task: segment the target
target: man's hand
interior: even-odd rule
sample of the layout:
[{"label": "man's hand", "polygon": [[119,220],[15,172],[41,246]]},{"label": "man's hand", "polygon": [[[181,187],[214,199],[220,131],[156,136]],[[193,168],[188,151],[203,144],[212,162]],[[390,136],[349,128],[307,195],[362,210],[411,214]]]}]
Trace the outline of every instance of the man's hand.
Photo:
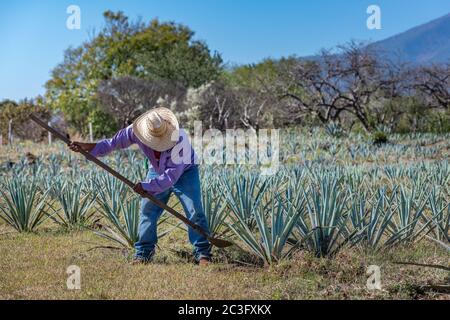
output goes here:
[{"label": "man's hand", "polygon": [[77,142],[72,142],[68,145],[70,150],[76,152],[82,152],[80,151],[84,148],[82,148],[81,143]]},{"label": "man's hand", "polygon": [[134,191],[139,194],[142,195],[146,192],[143,188],[142,183],[139,182],[138,184],[137,182],[133,188]]},{"label": "man's hand", "polygon": [[75,152],[81,152],[81,150],[88,152],[92,151],[96,145],[96,143],[85,143],[79,142],[73,141],[75,142],[72,142],[68,145],[70,149],[71,150]]}]

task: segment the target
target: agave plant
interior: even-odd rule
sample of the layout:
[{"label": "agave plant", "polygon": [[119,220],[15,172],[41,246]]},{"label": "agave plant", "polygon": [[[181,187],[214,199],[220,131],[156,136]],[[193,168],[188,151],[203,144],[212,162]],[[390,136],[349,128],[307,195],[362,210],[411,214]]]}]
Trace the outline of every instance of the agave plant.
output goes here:
[{"label": "agave plant", "polygon": [[392,198],[388,196],[386,186],[377,190],[376,194],[370,199],[366,192],[361,193],[354,199],[352,199],[350,219],[354,229],[359,230],[359,236],[357,242],[361,241],[362,244],[371,248],[376,249],[382,245],[389,226],[390,226],[392,218],[395,212],[392,207]]},{"label": "agave plant", "polygon": [[122,247],[130,249],[133,248],[138,239],[139,207],[139,198],[133,196],[131,199],[127,199],[127,195],[119,188],[115,189],[109,189],[106,187],[99,190],[98,201],[101,213],[108,222],[108,225],[103,227],[106,231],[98,230],[93,231],[98,235],[109,240]]},{"label": "agave plant", "polygon": [[128,199],[127,191],[119,181],[107,175],[103,175],[100,179],[101,182],[97,181],[97,190],[98,194],[97,199],[101,215],[107,220],[108,225],[103,227],[104,230],[94,230],[96,234],[113,242],[125,248],[132,249],[138,238],[139,208],[139,198],[133,196]]},{"label": "agave plant", "polygon": [[[116,184],[113,179],[107,178],[103,178],[109,182],[105,185],[98,184],[97,189],[99,192],[97,199],[100,208],[100,212],[107,222],[107,225],[102,225],[103,230],[93,230],[97,235],[107,239],[125,249],[132,249],[137,241],[139,234],[138,234],[140,207],[141,198],[134,195],[128,196],[126,189],[120,184]],[[158,222],[159,225],[167,221],[168,216],[163,213]],[[165,230],[157,236],[161,237],[169,233],[174,228]],[[173,227],[178,227],[179,223]]]},{"label": "agave plant", "polygon": [[211,234],[218,234],[225,225],[225,220],[227,217],[227,208],[226,203],[224,200],[224,195],[220,189],[220,187],[216,181],[212,180],[206,182],[203,186],[204,192],[202,192],[202,202],[206,218],[208,223],[209,229]]},{"label": "agave plant", "polygon": [[126,196],[128,192],[128,187],[123,183],[114,177],[106,173],[102,172],[99,178],[94,180],[95,188],[98,190],[102,190],[113,197],[117,197],[116,201],[122,197]]},{"label": "agave plant", "polygon": [[345,135],[345,132],[341,125],[338,123],[333,121],[325,125],[325,132],[331,137],[339,138]]},{"label": "agave plant", "polygon": [[406,168],[405,168],[401,166],[385,166],[384,168],[384,172],[387,177],[390,181],[395,181],[400,178],[405,176],[406,174]]},{"label": "agave plant", "polygon": [[448,163],[449,162],[444,162],[436,164],[433,168],[429,168],[428,171],[431,171],[435,173],[430,177],[435,185],[444,186],[448,185],[450,181],[450,167]]},{"label": "agave plant", "polygon": [[449,234],[450,228],[450,203],[446,203],[442,195],[437,189],[436,187],[433,187],[429,195],[428,201],[431,212],[431,217],[426,219],[432,221],[431,231],[432,231],[435,238],[440,241],[450,243],[450,238]]},{"label": "agave plant", "polygon": [[145,166],[143,165],[144,161],[139,158],[138,159],[137,153],[136,151],[129,149],[125,149],[127,150],[123,150],[123,152],[126,156],[128,160],[129,164],[129,168],[130,176],[136,181],[143,181],[145,178],[147,172],[145,170]]},{"label": "agave plant", "polygon": [[49,164],[48,170],[49,174],[53,176],[57,176],[61,171],[61,162],[60,158],[56,155],[55,154],[51,154],[48,158]]},{"label": "agave plant", "polygon": [[95,170],[85,170],[80,176],[76,183],[81,185],[83,190],[89,191],[95,196],[96,192],[97,194],[98,186],[102,184],[100,182],[105,176],[104,172],[102,172]]},{"label": "agave plant", "polygon": [[303,244],[318,257],[329,257],[333,256],[346,244],[356,239],[357,234],[357,230],[350,231],[347,225],[348,219],[347,209],[345,205],[348,197],[343,191],[339,183],[339,179],[332,177],[326,177],[316,184],[311,185],[308,190],[303,191],[305,199],[307,214],[300,216],[297,225],[298,230]]},{"label": "agave plant", "polygon": [[222,182],[228,206],[235,216],[239,216],[241,221],[245,221],[247,226],[252,229],[256,226],[255,217],[253,213],[257,210],[261,203],[269,185],[269,179],[262,180],[260,176],[251,172],[248,173],[240,174],[239,173],[233,177],[228,176],[223,179]]},{"label": "agave plant", "polygon": [[46,213],[48,208],[47,203],[48,190],[42,193],[35,180],[24,176],[16,176],[12,178],[7,178],[0,192],[3,198],[4,204],[0,206],[0,218],[19,232],[30,232],[35,231],[37,227],[43,223],[47,217]]},{"label": "agave plant", "polygon": [[415,185],[410,191],[401,186],[396,194],[396,200],[397,204],[395,212],[392,218],[389,230],[392,235],[386,242],[386,245],[390,246],[400,242],[408,241],[409,242],[416,240],[428,226],[432,222],[430,221],[422,225],[419,223],[422,217],[427,200],[424,189],[423,188],[417,193]]},{"label": "agave plant", "polygon": [[55,222],[67,228],[70,228],[86,226],[94,212],[91,210],[95,201],[96,197],[91,195],[90,192],[84,192],[81,183],[77,184],[66,182],[61,185],[58,184],[52,188],[61,209],[55,210],[55,214],[51,216]]},{"label": "agave plant", "polygon": [[251,252],[263,260],[265,264],[273,264],[287,257],[292,252],[285,249],[288,239],[299,217],[299,213],[292,207],[286,206],[283,200],[278,196],[273,196],[272,200],[265,207],[258,207],[254,212],[254,219],[256,223],[256,230],[252,230],[248,223],[249,221],[244,219],[241,215],[234,213],[231,217],[232,223],[229,224],[229,227]]}]

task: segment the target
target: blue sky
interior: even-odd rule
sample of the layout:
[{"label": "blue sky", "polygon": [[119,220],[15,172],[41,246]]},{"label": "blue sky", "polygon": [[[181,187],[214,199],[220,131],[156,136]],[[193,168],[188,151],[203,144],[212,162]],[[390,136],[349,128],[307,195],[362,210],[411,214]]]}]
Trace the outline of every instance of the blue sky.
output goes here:
[{"label": "blue sky", "polygon": [[[5,98],[16,99],[35,96],[45,91],[43,86],[50,76],[50,70],[62,60],[64,50],[70,46],[76,46],[89,37],[89,33],[102,27],[103,22],[102,13],[106,10],[122,10],[131,18],[141,17],[146,21],[154,17],[164,21],[169,20],[185,24],[195,31],[197,39],[205,40],[211,49],[220,52],[227,63],[248,63],[257,62],[267,57],[275,58],[294,54],[300,56],[314,54],[321,48],[328,48],[351,39],[376,41],[398,33],[446,14],[450,12],[450,0],[310,0],[129,0],[125,1],[111,0],[40,0],[14,1],[0,1],[0,100]],[[366,26],[367,15],[366,10],[370,4],[380,5],[381,10],[382,30],[368,30]],[[81,10],[81,30],[66,29],[67,7],[72,4],[78,5]]]}]

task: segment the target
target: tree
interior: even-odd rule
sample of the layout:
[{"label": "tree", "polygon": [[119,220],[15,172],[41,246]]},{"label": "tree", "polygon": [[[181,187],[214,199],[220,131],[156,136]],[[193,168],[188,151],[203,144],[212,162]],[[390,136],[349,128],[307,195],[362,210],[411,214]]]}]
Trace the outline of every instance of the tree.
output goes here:
[{"label": "tree", "polygon": [[225,81],[230,88],[233,88],[237,102],[236,112],[238,116],[239,126],[243,126],[246,128],[252,128],[256,130],[261,127],[284,126],[291,122],[291,118],[281,112],[281,104],[277,99],[284,91],[283,86],[277,85],[282,75],[281,70],[287,70],[297,63],[297,59],[293,57],[277,59],[266,59],[256,64],[237,66],[231,69],[225,76]]},{"label": "tree", "polygon": [[[65,53],[63,62],[53,69],[51,78],[46,84],[46,95],[47,103],[54,109],[58,109],[62,111],[70,124],[83,133],[87,133],[88,120],[98,120],[107,119],[111,121],[101,108],[96,98],[99,86],[106,81],[123,77],[133,77],[163,80],[182,83],[187,86],[196,86],[209,81],[221,71],[221,62],[220,55],[216,54],[211,55],[206,45],[193,39],[194,33],[186,26],[169,22],[162,23],[155,19],[146,24],[140,21],[132,22],[121,12],[116,13],[108,11],[104,13],[105,27],[90,40],[75,48],[69,48]],[[97,128],[108,128],[108,124],[98,124]],[[106,135],[112,132],[101,132]]]},{"label": "tree", "polygon": [[265,126],[273,126],[273,117],[271,111],[267,108],[272,104],[269,99],[257,91],[247,88],[232,86],[226,81],[222,79],[202,86],[196,89],[192,88],[188,90],[184,104],[183,112],[177,113],[183,123],[188,123],[188,127],[192,127],[192,120],[201,120],[207,127],[221,130],[237,128],[244,128],[257,130]]},{"label": "tree", "polygon": [[17,102],[7,99],[6,99],[0,102],[0,134],[4,137],[8,137],[8,133],[9,121],[12,120],[12,119],[14,115],[14,111],[17,110],[17,106],[18,106]]},{"label": "tree", "polygon": [[104,81],[98,86],[97,97],[103,111],[114,117],[122,128],[128,125],[139,115],[143,112],[152,108],[157,105],[158,99],[167,95],[174,97],[181,94],[179,89],[178,93],[174,86],[160,81],[151,81],[133,77],[123,77]]},{"label": "tree", "polygon": [[229,73],[227,73],[227,80],[230,84],[230,85],[258,91],[262,93],[266,93],[269,85],[276,82],[280,66],[291,63],[294,59],[292,58],[283,58],[279,60],[266,59],[259,63],[237,66],[231,69]]},{"label": "tree", "polygon": [[197,109],[199,120],[203,121],[209,128],[213,128],[221,130],[236,127],[236,113],[234,112],[237,106],[234,94],[224,82],[219,81],[217,82],[212,82],[201,87],[195,90],[191,90],[187,95],[187,102],[191,108]]},{"label": "tree", "polygon": [[45,133],[43,129],[29,119],[31,113],[37,114],[42,119],[46,121],[50,120],[50,114],[49,110],[31,100],[26,100],[26,99],[18,103],[8,100],[0,103],[0,131],[3,136],[7,138],[8,132],[9,122],[12,121],[13,136],[24,139],[40,140]]},{"label": "tree", "polygon": [[367,47],[357,43],[352,42],[344,46],[339,47],[340,52],[336,53],[324,50],[316,61],[299,60],[292,66],[288,65],[281,73],[278,89],[281,99],[287,101],[287,111],[292,119],[300,119],[306,114],[312,115],[325,124],[329,122],[340,122],[343,115],[349,115],[358,120],[366,131],[373,131],[378,123],[373,116],[373,102],[382,99],[389,99],[403,92],[397,88],[401,77],[396,76],[398,71],[391,69],[392,65],[387,63],[381,63],[376,54]]},{"label": "tree", "polygon": [[184,42],[165,47],[160,50],[150,51],[144,53],[138,57],[142,64],[142,73],[145,78],[152,80],[168,80],[172,83],[185,88],[191,87],[196,88],[207,82],[218,79],[221,69],[222,60],[219,54],[215,53],[212,55],[204,42],[198,41],[193,41],[190,43]]},{"label": "tree", "polygon": [[426,105],[432,108],[450,109],[450,63],[445,65],[436,65],[420,67],[413,71],[415,76],[414,87],[423,100]]},{"label": "tree", "polygon": [[272,104],[269,98],[254,90],[242,88],[239,88],[234,90],[235,99],[238,107],[236,111],[241,125],[248,129],[257,130],[263,127],[273,125],[273,116],[269,108]]}]

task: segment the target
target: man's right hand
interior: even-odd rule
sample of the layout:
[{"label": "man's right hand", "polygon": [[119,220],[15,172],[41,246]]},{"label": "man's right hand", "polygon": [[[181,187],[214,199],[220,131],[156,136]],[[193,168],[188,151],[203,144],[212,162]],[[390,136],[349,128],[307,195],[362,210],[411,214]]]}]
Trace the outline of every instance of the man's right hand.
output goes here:
[{"label": "man's right hand", "polygon": [[96,144],[94,143],[85,143],[79,142],[73,141],[75,142],[72,142],[68,145],[70,149],[71,150],[75,152],[81,152],[81,150],[83,150],[89,152],[94,148]]}]

